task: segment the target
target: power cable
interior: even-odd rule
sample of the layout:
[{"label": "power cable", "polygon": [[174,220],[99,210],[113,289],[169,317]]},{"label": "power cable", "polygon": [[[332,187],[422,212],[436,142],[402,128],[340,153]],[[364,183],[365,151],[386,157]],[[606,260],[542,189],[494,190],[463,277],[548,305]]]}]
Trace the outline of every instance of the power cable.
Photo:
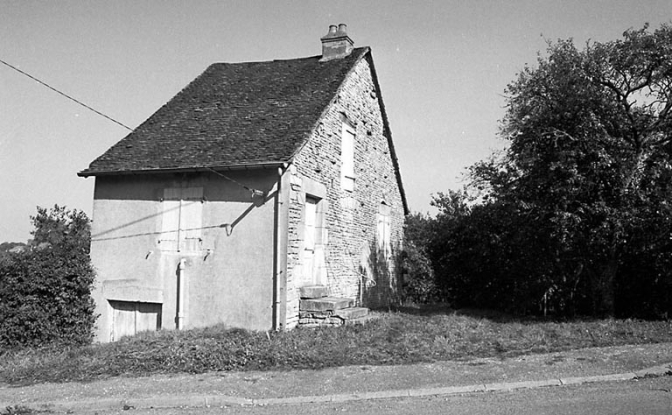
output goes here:
[{"label": "power cable", "polygon": [[46,87],[63,96],[86,108],[103,117],[133,132],[133,129],[114,119],[89,106],[74,98],[62,92],[40,80],[29,74],[0,59],[0,63],[1,63],[18,72],[41,84]]},{"label": "power cable", "polygon": [[249,187],[241,183],[236,180],[229,177],[209,167],[204,168],[222,177],[225,179],[230,181],[237,185],[242,187],[247,190],[251,192],[252,197],[259,196],[263,196],[264,192],[260,190],[252,188]]},{"label": "power cable", "polygon": [[[70,96],[62,92],[42,81],[31,75],[0,59],[0,63],[1,63],[48,88],[99,115],[133,132],[133,129],[93,108]],[[252,197],[265,195],[263,191],[249,187],[211,168],[205,168],[220,176],[242,187],[251,192]]]}]

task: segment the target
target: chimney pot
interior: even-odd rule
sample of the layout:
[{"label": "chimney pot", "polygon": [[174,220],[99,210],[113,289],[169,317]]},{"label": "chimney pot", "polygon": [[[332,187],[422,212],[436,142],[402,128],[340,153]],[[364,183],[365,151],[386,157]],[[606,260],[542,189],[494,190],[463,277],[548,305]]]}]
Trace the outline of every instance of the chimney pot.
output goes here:
[{"label": "chimney pot", "polygon": [[342,23],[337,26],[335,25],[330,25],[328,33],[321,38],[322,46],[322,57],[319,61],[325,61],[343,58],[349,55],[352,51],[354,47],[354,43],[347,34],[347,24]]}]

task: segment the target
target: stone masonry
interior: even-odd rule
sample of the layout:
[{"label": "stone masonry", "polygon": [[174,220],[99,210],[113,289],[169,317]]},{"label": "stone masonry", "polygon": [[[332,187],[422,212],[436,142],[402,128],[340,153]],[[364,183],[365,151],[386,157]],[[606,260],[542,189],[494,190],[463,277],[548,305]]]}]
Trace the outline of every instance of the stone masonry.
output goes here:
[{"label": "stone masonry", "polygon": [[[369,55],[357,64],[346,78],[337,95],[326,110],[307,143],[297,154],[290,169],[292,186],[290,195],[287,279],[287,329],[298,325],[301,276],[301,253],[304,248],[305,237],[301,231],[304,219],[306,197],[318,198],[321,205],[318,215],[323,227],[318,245],[324,262],[324,280],[329,296],[353,299],[355,306],[373,307],[386,305],[396,297],[398,280],[395,270],[396,254],[400,250],[403,234],[404,208],[390,149],[390,132],[386,130],[383,118],[382,102]],[[341,189],[341,136],[343,122],[350,124],[355,134],[355,183],[353,192]],[[380,252],[377,237],[378,216],[383,204],[389,206],[391,255]],[[312,189],[318,189],[321,194],[311,194]]]}]

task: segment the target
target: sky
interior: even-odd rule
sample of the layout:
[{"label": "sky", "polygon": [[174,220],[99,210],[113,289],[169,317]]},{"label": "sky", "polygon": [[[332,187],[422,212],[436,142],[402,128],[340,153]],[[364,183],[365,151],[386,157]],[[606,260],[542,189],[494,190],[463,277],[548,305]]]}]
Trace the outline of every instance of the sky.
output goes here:
[{"label": "sky", "polygon": [[[627,28],[640,28],[648,21],[652,29],[672,20],[672,0],[542,0],[340,1],[119,0],[111,1],[75,0],[0,0],[0,59],[134,129],[213,62],[262,61],[321,55],[320,37],[326,34],[330,24],[346,23],[355,46],[371,46],[410,208],[413,212],[432,213],[431,195],[465,186],[464,169],[507,145],[496,133],[505,112],[504,89],[527,64],[534,65],[540,52],[544,53],[548,41],[571,38],[581,47],[588,41],[615,41]],[[32,227],[29,216],[36,214],[36,207],[50,207],[55,204],[85,211],[91,218],[94,178],[82,179],[75,174],[127,134],[128,130],[82,107],[0,63],[0,241],[26,242]]]}]

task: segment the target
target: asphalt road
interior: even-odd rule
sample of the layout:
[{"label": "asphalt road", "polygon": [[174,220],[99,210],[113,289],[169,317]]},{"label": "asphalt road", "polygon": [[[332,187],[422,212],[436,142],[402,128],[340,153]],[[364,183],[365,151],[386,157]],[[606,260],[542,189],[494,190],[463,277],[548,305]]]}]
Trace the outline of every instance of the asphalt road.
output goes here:
[{"label": "asphalt road", "polygon": [[456,414],[485,415],[502,414],[531,415],[557,414],[570,415],[579,414],[602,415],[626,414],[659,415],[672,415],[672,376],[616,382],[610,382],[483,393],[473,393],[460,396],[447,396],[367,400],[338,403],[253,406],[231,406],[202,408],[140,409],[130,408],[111,411],[95,412],[99,415],[121,414],[126,415],[146,414],[159,415],[223,414],[279,414],[296,415],[350,413],[366,415],[371,414],[421,414],[425,415],[440,414],[447,415]]},{"label": "asphalt road", "polygon": [[45,383],[21,386],[0,383],[0,414],[8,413],[5,408],[27,408],[36,413],[62,414],[203,414],[226,413],[259,414],[319,414],[344,412],[367,414],[616,414],[672,414],[672,343],[582,349],[543,354],[531,354],[506,358],[487,358],[390,366],[354,366],[315,370],[255,372],[215,372],[195,375],[185,374],[168,374],[143,377],[117,377],[89,382]]}]

